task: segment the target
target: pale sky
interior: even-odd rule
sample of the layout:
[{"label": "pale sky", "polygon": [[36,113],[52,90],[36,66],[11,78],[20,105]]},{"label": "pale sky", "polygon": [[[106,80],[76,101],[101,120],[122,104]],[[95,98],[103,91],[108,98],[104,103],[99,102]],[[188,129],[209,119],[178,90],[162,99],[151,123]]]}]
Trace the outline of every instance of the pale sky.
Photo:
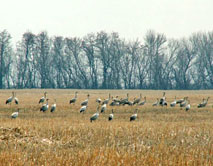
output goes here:
[{"label": "pale sky", "polygon": [[89,33],[103,30],[109,33],[112,32],[118,32],[120,37],[132,40],[137,38],[142,40],[148,30],[153,30],[160,33],[164,33],[169,38],[178,38],[190,36],[192,33],[201,31],[204,32],[213,30],[213,0],[59,0],[0,0],[0,31],[6,28],[13,38],[13,42],[21,40],[23,32],[30,31],[36,34],[44,30],[48,32],[49,36],[55,36],[60,35],[66,37],[82,37]]}]

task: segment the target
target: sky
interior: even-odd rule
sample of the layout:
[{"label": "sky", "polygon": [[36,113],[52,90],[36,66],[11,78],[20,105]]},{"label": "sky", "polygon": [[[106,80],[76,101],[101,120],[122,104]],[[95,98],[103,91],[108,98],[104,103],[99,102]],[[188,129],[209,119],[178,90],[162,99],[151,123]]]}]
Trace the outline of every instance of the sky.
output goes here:
[{"label": "sky", "polygon": [[114,32],[118,32],[121,37],[129,40],[140,39],[142,40],[148,30],[153,30],[156,32],[165,34],[169,38],[176,38],[189,37],[192,33],[212,31],[213,29],[213,0],[0,0],[0,32],[6,29],[11,34],[13,42],[21,40],[23,33],[29,31],[36,34],[40,33],[42,31],[47,31],[49,36],[80,37],[84,36],[91,32],[95,33],[103,30],[109,33]]}]

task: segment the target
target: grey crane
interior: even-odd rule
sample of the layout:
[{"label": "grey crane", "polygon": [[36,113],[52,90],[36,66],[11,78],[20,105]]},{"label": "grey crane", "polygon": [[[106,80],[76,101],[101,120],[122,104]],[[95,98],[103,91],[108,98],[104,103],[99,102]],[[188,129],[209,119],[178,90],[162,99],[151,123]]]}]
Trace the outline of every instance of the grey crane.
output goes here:
[{"label": "grey crane", "polygon": [[14,92],[12,92],[12,96],[10,97],[6,100],[6,104],[11,104],[14,98],[14,94],[15,96]]},{"label": "grey crane", "polygon": [[163,91],[163,96],[160,100],[159,105],[163,106],[167,106],[166,97],[165,95],[167,94],[164,92]]},{"label": "grey crane", "polygon": [[175,100],[172,102],[170,104],[171,107],[175,107],[177,102],[176,100],[176,96],[175,95]]},{"label": "grey crane", "polygon": [[110,92],[109,95],[108,99],[105,99],[102,104],[108,104],[110,100],[111,96]]},{"label": "grey crane", "polygon": [[138,98],[133,101],[133,105],[137,104],[141,101],[142,97],[142,94],[140,92],[140,98]]},{"label": "grey crane", "polygon": [[19,107],[17,111],[12,113],[11,116],[12,119],[14,119],[18,117],[19,113]]},{"label": "grey crane", "polygon": [[120,105],[124,105],[128,102],[129,98],[129,93],[127,93],[127,98],[123,99],[121,99],[120,104]]},{"label": "grey crane", "polygon": [[190,110],[190,106],[191,108],[190,104],[190,100],[189,100],[187,105],[185,109],[186,111]]},{"label": "grey crane", "polygon": [[136,120],[137,116],[138,109],[135,109],[135,113],[134,114],[130,116],[130,121],[132,121]]},{"label": "grey crane", "polygon": [[146,97],[145,95],[144,99],[145,100],[138,104],[140,105],[144,105],[146,102]]},{"label": "grey crane", "polygon": [[176,101],[176,104],[180,104],[185,101],[186,98],[189,98],[187,97],[185,97]]},{"label": "grey crane", "polygon": [[56,99],[54,99],[55,103],[51,106],[51,108],[50,112],[54,112],[56,109]]},{"label": "grey crane", "polygon": [[80,108],[80,113],[84,113],[86,111],[87,107],[87,105],[85,105]]},{"label": "grey crane", "polygon": [[187,103],[188,97],[184,97],[184,101],[180,103],[180,107],[183,108],[181,107],[186,107],[186,106],[188,102]]},{"label": "grey crane", "polygon": [[117,95],[114,99],[113,97],[111,104],[110,102],[110,106],[116,106],[120,105],[120,99],[119,101],[118,97]]},{"label": "grey crane", "polygon": [[87,98],[87,99],[82,102],[81,105],[81,106],[85,106],[89,104],[88,103],[90,95],[88,93]]},{"label": "grey crane", "polygon": [[156,102],[151,105],[153,106],[158,106],[159,104],[159,99],[157,98]]},{"label": "grey crane", "polygon": [[107,108],[107,104],[103,104],[101,108],[101,113],[105,112],[105,111]]},{"label": "grey crane", "polygon": [[75,104],[77,100],[77,98],[78,92],[75,92],[75,97],[71,99],[69,103],[72,104],[72,103]]},{"label": "grey crane", "polygon": [[44,103],[44,102],[46,98],[47,92],[44,92],[44,96],[40,98],[39,103],[40,105],[40,103]]},{"label": "grey crane", "polygon": [[18,106],[19,102],[19,101],[17,97],[16,96],[16,91],[14,94],[14,98],[15,104],[17,104]]},{"label": "grey crane", "polygon": [[49,107],[48,102],[49,99],[46,99],[46,104],[43,104],[41,108],[40,107],[40,111],[44,111],[43,112],[47,111]]},{"label": "grey crane", "polygon": [[109,121],[113,120],[114,116],[114,113],[112,108],[112,112],[109,116],[108,119]]},{"label": "grey crane", "polygon": [[100,106],[98,104],[96,113],[93,114],[90,118],[90,122],[97,120],[99,116],[99,108]]},{"label": "grey crane", "polygon": [[100,99],[102,98],[97,98],[96,101],[99,105],[100,104],[102,100]]},{"label": "grey crane", "polygon": [[197,107],[199,108],[206,107],[206,106],[208,103],[208,101],[210,97],[206,98],[208,99],[203,99],[203,102],[199,104],[198,105]]}]

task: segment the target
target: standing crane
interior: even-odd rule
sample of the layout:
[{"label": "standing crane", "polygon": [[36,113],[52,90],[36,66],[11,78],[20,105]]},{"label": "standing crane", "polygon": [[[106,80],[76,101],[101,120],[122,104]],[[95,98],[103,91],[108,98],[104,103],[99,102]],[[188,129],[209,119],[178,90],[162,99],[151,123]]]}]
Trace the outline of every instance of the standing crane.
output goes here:
[{"label": "standing crane", "polygon": [[108,99],[105,99],[102,104],[108,104],[110,100],[111,96],[110,92],[109,95]]},{"label": "standing crane", "polygon": [[40,111],[44,111],[43,112],[47,111],[49,107],[48,102],[49,99],[46,99],[46,104],[43,104],[41,108],[40,107]]},{"label": "standing crane", "polygon": [[135,109],[135,113],[134,114],[130,116],[130,121],[132,121],[136,120],[137,116],[138,109]]},{"label": "standing crane", "polygon": [[185,101],[186,98],[189,98],[187,97],[185,97],[176,101],[176,104],[180,104]]},{"label": "standing crane", "polygon": [[81,103],[81,106],[87,106],[88,104],[89,99],[90,95],[88,93],[87,98],[87,99]]},{"label": "standing crane", "polygon": [[127,93],[127,98],[121,99],[120,104],[120,105],[124,105],[128,102],[129,98],[129,93]]},{"label": "standing crane", "polygon": [[187,105],[185,109],[186,111],[190,110],[190,106],[191,108],[190,104],[190,100],[189,100]]},{"label": "standing crane", "polygon": [[133,105],[137,104],[141,101],[142,97],[142,94],[140,92],[140,98],[138,98],[133,101]]},{"label": "standing crane", "polygon": [[93,114],[90,118],[90,122],[97,120],[99,116],[99,108],[100,106],[98,104],[97,109],[97,110],[95,114]]},{"label": "standing crane", "polygon": [[112,113],[109,115],[108,120],[109,121],[113,120],[114,116],[113,112],[114,113],[112,108]]},{"label": "standing crane", "polygon": [[202,101],[200,104],[199,103],[197,107],[199,108],[203,107],[203,104],[205,101],[204,97]]},{"label": "standing crane", "polygon": [[181,108],[186,106],[187,105],[187,101],[188,97],[184,97],[184,101],[180,103],[180,106]]},{"label": "standing crane", "polygon": [[201,108],[206,106],[210,97],[206,98],[208,99],[203,99],[203,102],[199,104],[198,103],[198,108]]},{"label": "standing crane", "polygon": [[175,107],[177,102],[176,101],[176,97],[175,95],[175,100],[172,102],[170,104],[171,107]]},{"label": "standing crane", "polygon": [[44,92],[44,96],[40,98],[39,103],[40,105],[40,103],[44,103],[44,102],[46,98],[47,92]]},{"label": "standing crane", "polygon": [[101,113],[105,112],[105,111],[107,108],[107,104],[103,104],[101,108]]},{"label": "standing crane", "polygon": [[71,99],[69,103],[72,104],[73,103],[74,105],[77,100],[77,98],[78,92],[75,92],[75,97]]},{"label": "standing crane", "polygon": [[151,105],[153,106],[158,106],[159,104],[159,99],[157,98],[156,102]]},{"label": "standing crane", "polygon": [[14,98],[14,92],[12,92],[12,96],[10,97],[6,100],[6,104],[11,104]]},{"label": "standing crane", "polygon": [[120,105],[120,99],[119,101],[118,97],[117,95],[114,99],[113,97],[111,104],[110,102],[110,106],[116,106]]},{"label": "standing crane", "polygon": [[144,99],[145,100],[138,104],[140,105],[144,105],[146,102],[146,97],[145,95]]},{"label": "standing crane", "polygon": [[166,97],[165,95],[167,94],[164,92],[163,91],[163,96],[160,100],[159,104],[162,106],[165,106],[163,105],[167,106]]},{"label": "standing crane", "polygon": [[18,106],[19,102],[19,101],[17,97],[16,96],[16,91],[14,94],[15,105],[16,103]]},{"label": "standing crane", "polygon": [[55,98],[55,102],[51,107],[51,108],[50,112],[54,112],[56,109],[56,100]]}]

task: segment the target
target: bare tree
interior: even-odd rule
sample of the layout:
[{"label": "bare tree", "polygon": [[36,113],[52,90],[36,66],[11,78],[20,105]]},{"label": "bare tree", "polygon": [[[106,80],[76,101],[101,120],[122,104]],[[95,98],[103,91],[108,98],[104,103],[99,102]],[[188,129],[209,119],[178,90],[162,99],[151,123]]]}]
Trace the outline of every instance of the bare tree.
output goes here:
[{"label": "bare tree", "polygon": [[176,85],[177,90],[178,89],[189,89],[191,85],[191,79],[190,68],[191,68],[193,63],[192,63],[195,56],[194,50],[192,49],[192,45],[190,41],[185,39],[183,39],[178,43],[180,44],[179,47],[177,55],[177,60],[174,66],[174,73]]},{"label": "bare tree", "polygon": [[39,75],[40,85],[41,88],[48,88],[53,87],[54,84],[51,77],[51,73],[50,73],[52,65],[51,64],[50,50],[51,48],[51,42],[48,36],[47,32],[42,32],[37,35],[36,46],[36,55],[34,59],[35,64],[36,62],[36,67]]},{"label": "bare tree", "polygon": [[115,33],[115,32],[111,34],[110,45],[109,53],[110,53],[112,59],[110,65],[108,87],[111,89],[121,89],[122,87],[122,79],[121,81],[122,75],[121,71],[122,65],[122,59],[124,55],[126,50],[126,46],[125,41],[120,39],[118,33]]},{"label": "bare tree", "polygon": [[163,88],[161,86],[163,81],[162,80],[163,67],[162,66],[164,61],[165,55],[165,44],[167,40],[165,36],[162,34],[158,34],[153,31],[148,31],[145,37],[145,42],[144,46],[146,50],[146,56],[148,56],[149,65],[148,74],[148,78],[151,90],[152,89],[159,89]]},{"label": "bare tree", "polygon": [[71,39],[67,38],[65,40],[65,49],[64,53],[65,55],[64,59],[65,61],[63,65],[66,70],[64,70],[64,75],[66,75],[67,79],[68,83],[67,81],[66,88],[82,88],[82,87],[79,82],[77,75],[75,72],[76,67],[74,66],[76,66],[74,56],[72,56],[72,51],[71,53],[70,46],[68,45],[72,44],[70,42]]},{"label": "bare tree", "polygon": [[[6,30],[2,30],[4,31],[0,32],[0,89],[6,88],[6,87],[10,88],[10,81],[9,83],[11,70],[12,58],[12,49],[10,43],[11,36],[10,35]],[[6,84],[6,80],[7,82],[7,87]]]},{"label": "bare tree", "polygon": [[175,76],[173,70],[174,72],[174,66],[177,61],[177,57],[179,46],[179,44],[177,40],[169,40],[167,46],[167,53],[164,59],[164,61],[162,65],[162,71],[163,69],[162,76],[162,89],[171,89],[175,88],[173,86],[175,82],[174,78]]},{"label": "bare tree", "polygon": [[190,37],[191,43],[192,41],[192,46],[194,50],[196,55],[194,63],[192,66],[192,76],[191,74],[194,84],[194,88],[197,89],[205,89],[210,88],[209,78],[208,75],[207,68],[207,64],[206,51],[209,40],[208,42],[207,38],[207,34],[201,33],[196,33],[198,34],[194,34]]},{"label": "bare tree", "polygon": [[124,88],[127,89],[131,89],[136,87],[135,83],[135,79],[136,65],[138,58],[138,54],[140,47],[140,42],[136,40],[137,41],[131,42],[129,42],[126,46],[126,50],[124,56],[122,58],[122,65],[121,69],[122,73],[122,77],[124,82]]},{"label": "bare tree", "polygon": [[83,53],[82,44],[82,40],[78,38],[66,38],[66,54],[69,54],[70,58],[71,58],[75,61],[72,64],[73,75],[75,75],[75,79],[74,81],[79,85],[76,85],[80,88],[89,88],[90,81],[89,80],[87,74],[87,69],[88,65],[86,63],[86,58],[84,54]]},{"label": "bare tree", "polygon": [[144,47],[142,46],[140,46],[140,48],[137,53],[137,58],[135,60],[136,70],[136,74],[135,72],[138,82],[138,88],[141,89],[146,89],[148,87],[148,83],[146,81],[148,73],[148,69],[149,65],[148,56],[146,56]]},{"label": "bare tree", "polygon": [[64,67],[65,62],[66,64],[64,53],[65,43],[62,36],[58,36],[54,38],[53,43],[51,62],[52,66],[52,72],[51,72],[53,75],[55,79],[56,77],[56,82],[57,88],[66,88],[64,87],[68,86],[68,80],[67,78],[64,70],[67,70]]},{"label": "bare tree", "polygon": [[89,76],[91,79],[91,88],[93,89],[97,89],[98,87],[98,69],[97,71],[98,65],[97,67],[98,63],[98,60],[96,52],[95,44],[95,40],[96,38],[95,34],[91,34],[93,33],[89,34],[85,37],[84,38],[82,44],[82,49],[84,50],[85,54],[86,58],[87,57],[89,69]]},{"label": "bare tree", "polygon": [[128,89],[132,88],[149,89],[206,89],[213,88],[213,32],[203,33],[198,33],[194,34],[188,38],[177,40],[167,40],[164,34],[157,33],[153,31],[148,31],[143,41],[136,40],[127,42],[119,37],[119,34],[114,32],[109,34],[103,31],[96,33],[91,33],[82,38],[65,38],[61,36],[49,37],[46,32],[42,32],[36,35],[30,32],[24,33],[20,42],[18,42],[15,51],[11,48],[11,35],[5,30],[0,33],[0,88],[9,88],[13,87],[22,88],[91,88],[118,89],[123,88]]},{"label": "bare tree", "polygon": [[18,45],[17,51],[18,61],[18,87],[21,88],[32,88],[34,87],[33,82],[34,84],[35,74],[34,62],[35,40],[35,36],[34,34],[30,32],[27,32],[23,34],[23,36],[22,40]]},{"label": "bare tree", "polygon": [[204,34],[202,40],[202,45],[201,43],[202,48],[203,56],[199,58],[204,61],[204,65],[206,70],[206,71],[207,72],[203,71],[204,75],[206,75],[206,79],[210,84],[210,88],[213,88],[213,32],[209,32],[208,34]]},{"label": "bare tree", "polygon": [[110,88],[107,86],[109,85],[108,83],[109,79],[108,81],[109,74],[108,76],[109,72],[110,66],[112,60],[111,55],[109,51],[109,42],[110,38],[108,34],[107,33],[102,31],[102,32],[97,33],[96,41],[96,45],[94,46],[96,46],[98,50],[97,49],[98,53],[98,58],[99,58],[103,68],[102,71],[102,73],[103,79],[101,88],[106,89]]}]

